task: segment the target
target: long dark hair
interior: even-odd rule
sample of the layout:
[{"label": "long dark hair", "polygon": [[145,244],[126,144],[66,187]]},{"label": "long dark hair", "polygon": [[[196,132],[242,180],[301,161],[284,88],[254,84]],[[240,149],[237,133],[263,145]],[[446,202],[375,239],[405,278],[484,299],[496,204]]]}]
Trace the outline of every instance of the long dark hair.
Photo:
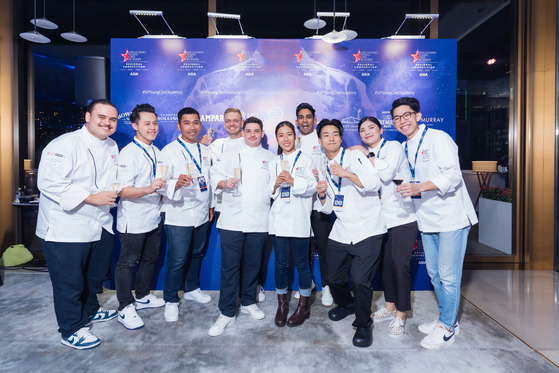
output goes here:
[{"label": "long dark hair", "polygon": [[[279,129],[285,126],[288,126],[292,131],[295,138],[295,130],[294,126],[291,122],[287,121],[282,121],[276,126],[275,130],[276,140]],[[278,146],[277,153],[279,155],[283,153],[283,150],[279,144],[278,142]]]}]

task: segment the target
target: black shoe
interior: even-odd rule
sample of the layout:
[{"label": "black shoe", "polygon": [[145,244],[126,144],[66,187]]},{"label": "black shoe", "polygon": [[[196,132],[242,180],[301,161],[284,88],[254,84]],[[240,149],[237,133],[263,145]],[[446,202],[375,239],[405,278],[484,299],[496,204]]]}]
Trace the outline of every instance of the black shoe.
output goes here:
[{"label": "black shoe", "polygon": [[343,319],[350,315],[355,313],[355,311],[350,309],[344,308],[337,306],[329,311],[328,314],[329,319],[333,321],[338,321]]},{"label": "black shoe", "polygon": [[364,328],[357,328],[357,329],[353,338],[353,345],[357,347],[367,347],[371,346],[373,342],[372,329],[371,327],[366,327]]}]

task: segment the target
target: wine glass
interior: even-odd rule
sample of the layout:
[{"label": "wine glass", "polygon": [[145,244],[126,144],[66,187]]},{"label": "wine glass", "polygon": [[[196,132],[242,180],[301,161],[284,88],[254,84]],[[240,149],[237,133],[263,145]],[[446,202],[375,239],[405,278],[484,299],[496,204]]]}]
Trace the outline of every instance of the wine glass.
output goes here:
[{"label": "wine glass", "polygon": [[169,165],[165,164],[159,164],[158,167],[160,176],[166,180],[168,179],[169,175]]},{"label": "wine glass", "polygon": [[207,136],[211,139],[209,140],[213,139],[214,131],[214,129],[210,127],[207,130]]},{"label": "wine glass", "polygon": [[[118,199],[118,195],[121,185],[121,183],[119,179],[118,165],[117,167],[116,174],[111,184],[111,190],[117,193],[117,197]],[[114,202],[111,207],[117,207],[118,205],[115,200],[115,204]]]},{"label": "wine glass", "polygon": [[[396,192],[397,198],[397,200],[401,207],[402,207],[402,197],[400,193],[398,192]],[[397,186],[401,185],[403,181],[403,179],[393,179],[392,182],[394,182],[396,185]]]},{"label": "wine glass", "polygon": [[240,167],[237,167],[233,168],[233,177],[239,180],[235,186],[234,189],[232,196],[238,197],[242,195],[242,194],[239,189],[239,186],[242,174],[241,173],[241,169]]},{"label": "wine glass", "polygon": [[[280,160],[280,167],[282,171],[288,171],[289,169],[289,162],[286,160]],[[289,185],[285,182],[284,182],[280,185],[283,187]]]},{"label": "wine glass", "polygon": [[190,187],[194,185],[194,176],[193,178],[194,168],[195,166],[193,162],[187,161],[186,164],[186,175],[192,176],[191,177],[192,179]]}]

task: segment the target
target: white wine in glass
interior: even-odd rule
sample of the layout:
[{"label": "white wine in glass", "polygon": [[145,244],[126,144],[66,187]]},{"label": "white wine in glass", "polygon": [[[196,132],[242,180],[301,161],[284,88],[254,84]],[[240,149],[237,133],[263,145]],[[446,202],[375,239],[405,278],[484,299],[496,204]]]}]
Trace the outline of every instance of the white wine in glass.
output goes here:
[{"label": "white wine in glass", "polygon": [[162,178],[167,179],[169,175],[169,166],[165,164],[162,164],[158,166],[159,168],[159,172]]},{"label": "white wine in glass", "polygon": [[288,171],[289,166],[289,162],[286,160],[281,160],[280,163],[280,167],[282,171]]},{"label": "white wine in glass", "polygon": [[194,171],[194,163],[190,162],[187,162],[186,165],[186,174],[188,175],[192,175]]},{"label": "white wine in glass", "polygon": [[214,133],[214,129],[212,128],[208,128],[207,131],[207,135],[211,140],[213,137]]},{"label": "white wine in glass", "polygon": [[120,182],[113,182],[111,185],[111,187],[114,192],[118,192],[120,188],[121,184]]},{"label": "white wine in glass", "polygon": [[241,169],[240,167],[237,167],[233,168],[233,177],[239,180],[235,185],[232,196],[238,197],[241,196],[241,192],[239,190],[239,186],[241,178]]}]

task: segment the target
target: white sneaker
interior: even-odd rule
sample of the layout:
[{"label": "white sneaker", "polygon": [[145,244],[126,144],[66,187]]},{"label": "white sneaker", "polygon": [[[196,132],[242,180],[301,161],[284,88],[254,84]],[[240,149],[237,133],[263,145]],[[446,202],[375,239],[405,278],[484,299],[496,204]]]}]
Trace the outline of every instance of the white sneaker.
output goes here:
[{"label": "white sneaker", "polygon": [[89,316],[90,321],[93,323],[103,322],[111,320],[117,317],[118,313],[117,310],[110,310],[106,309],[103,307],[99,307],[99,308],[96,313],[96,314]]},{"label": "white sneaker", "polygon": [[373,313],[372,318],[374,322],[378,322],[390,320],[393,320],[396,314],[396,308],[392,311],[388,311],[385,307],[382,307],[381,309]]},{"label": "white sneaker", "polygon": [[265,318],[265,315],[263,311],[259,309],[257,305],[255,304],[250,304],[252,305],[245,306],[241,306],[241,312],[246,314],[250,314],[251,317],[256,320],[260,320]]},{"label": "white sneaker", "polygon": [[93,348],[99,345],[102,342],[90,332],[89,328],[83,327],[67,338],[62,337],[60,342],[64,345],[78,350],[88,349]]},{"label": "white sneaker", "polygon": [[423,347],[430,350],[438,350],[447,346],[455,342],[455,337],[456,331],[450,331],[445,328],[438,322],[437,325],[427,336],[423,338],[420,344]]},{"label": "white sneaker", "polygon": [[132,330],[138,329],[144,327],[144,322],[138,315],[135,308],[134,304],[130,304],[121,311],[118,311],[118,322],[122,324],[126,328]]},{"label": "white sneaker", "polygon": [[179,303],[167,302],[166,301],[165,306],[164,317],[167,322],[174,322],[178,321],[179,311],[179,306],[178,308]]},{"label": "white sneaker", "polygon": [[332,306],[333,304],[333,298],[328,285],[327,287],[327,285],[322,288],[322,294],[321,301],[323,306],[328,307]]},{"label": "white sneaker", "polygon": [[398,338],[402,336],[404,334],[405,330],[405,326],[406,320],[399,317],[395,317],[391,322],[389,326],[389,336],[394,338]]},{"label": "white sneaker", "polygon": [[192,300],[197,302],[200,303],[207,303],[211,301],[211,296],[208,295],[202,292],[200,288],[199,288],[192,291],[184,293],[184,299],[188,300]]},{"label": "white sneaker", "polygon": [[[297,300],[301,299],[300,298],[300,294],[299,291],[297,291],[293,294],[293,298]],[[314,282],[314,280],[312,280],[311,292],[312,291],[314,290],[316,286]]]},{"label": "white sneaker", "polygon": [[[434,321],[421,324],[418,326],[418,330],[423,333],[425,334],[429,334],[434,330],[438,323],[438,319],[434,320]],[[457,337],[460,333],[460,326],[458,322],[458,320],[454,325],[454,331]]]},{"label": "white sneaker", "polygon": [[264,302],[266,299],[265,291],[264,290],[262,286],[263,285],[257,285],[257,301],[260,302]]},{"label": "white sneaker", "polygon": [[144,297],[140,299],[135,298],[136,304],[136,310],[144,309],[149,308],[160,308],[164,306],[165,305],[165,301],[161,298],[159,298],[152,294],[149,294]]},{"label": "white sneaker", "polygon": [[228,317],[222,314],[220,314],[220,315],[216,321],[209,330],[208,332],[209,336],[217,336],[222,334],[227,326],[231,325],[235,323],[236,319],[235,317]]}]

